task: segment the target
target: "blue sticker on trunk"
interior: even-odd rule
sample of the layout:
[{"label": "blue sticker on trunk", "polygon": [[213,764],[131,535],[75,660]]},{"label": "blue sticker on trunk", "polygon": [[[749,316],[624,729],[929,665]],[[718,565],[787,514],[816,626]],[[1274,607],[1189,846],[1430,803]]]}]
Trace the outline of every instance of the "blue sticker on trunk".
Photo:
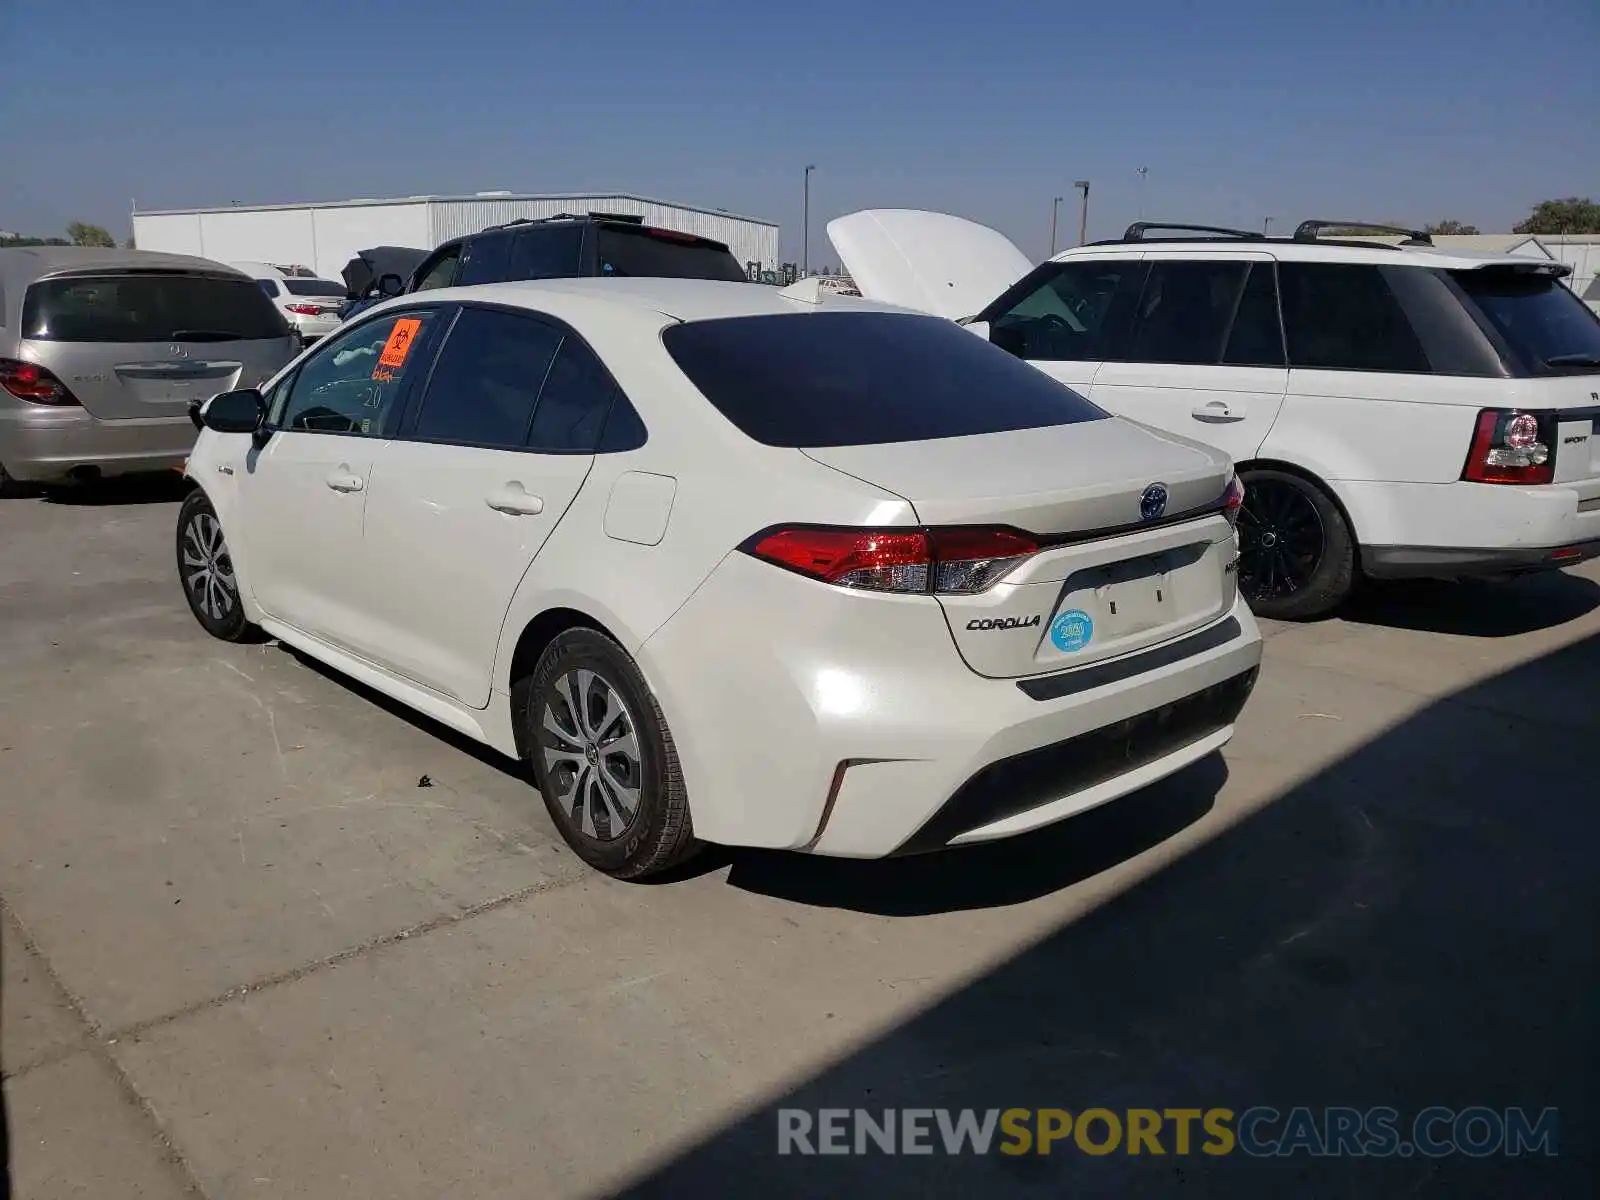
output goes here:
[{"label": "blue sticker on trunk", "polygon": [[1053,620],[1050,629],[1051,642],[1059,649],[1068,653],[1075,653],[1081,650],[1091,642],[1093,635],[1093,622],[1089,615],[1081,610],[1070,610],[1059,615]]}]

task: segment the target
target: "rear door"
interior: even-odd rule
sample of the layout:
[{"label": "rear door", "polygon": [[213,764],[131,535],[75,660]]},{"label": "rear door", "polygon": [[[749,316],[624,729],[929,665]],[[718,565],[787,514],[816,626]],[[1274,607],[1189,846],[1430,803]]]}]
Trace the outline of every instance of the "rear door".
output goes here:
[{"label": "rear door", "polygon": [[284,365],[294,352],[283,317],[255,282],[240,275],[166,270],[108,270],[45,278],[30,285],[22,302],[21,357],[47,367],[65,382],[94,418],[105,421],[185,418],[189,402],[229,390],[256,386]]},{"label": "rear door", "polygon": [[369,636],[368,656],[397,673],[475,708],[488,704],[494,655],[505,614],[525,572],[578,493],[592,465],[594,450],[617,388],[585,342],[563,325],[521,311],[466,305],[448,334],[423,394],[396,439],[382,448],[373,471],[362,554],[363,608]]},{"label": "rear door", "polygon": [[1277,294],[1275,262],[1265,253],[1181,254],[1152,250],[1145,254],[1146,271],[1121,336],[1108,346],[1107,362],[1095,373],[1090,395],[1098,403],[1120,415],[1217,446],[1239,462],[1256,457],[1280,412],[1288,380]]},{"label": "rear door", "polygon": [[580,224],[565,224],[546,227],[527,228],[517,233],[512,248],[507,278],[514,280],[532,280],[558,278],[574,278],[582,275],[584,226]]}]

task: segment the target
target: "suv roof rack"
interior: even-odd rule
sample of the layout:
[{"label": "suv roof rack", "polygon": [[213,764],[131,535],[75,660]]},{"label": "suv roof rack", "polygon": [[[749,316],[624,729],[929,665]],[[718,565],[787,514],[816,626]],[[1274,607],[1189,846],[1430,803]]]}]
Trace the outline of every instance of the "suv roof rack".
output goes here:
[{"label": "suv roof rack", "polygon": [[621,214],[591,211],[585,214],[563,212],[544,217],[534,218],[518,218],[499,224],[487,227],[479,232],[485,232],[527,225],[563,221],[600,220],[642,225],[644,217],[634,214]]},{"label": "suv roof rack", "polygon": [[1404,245],[1433,246],[1432,237],[1425,231],[1365,221],[1349,221],[1313,219],[1301,222],[1296,228],[1293,235],[1293,241],[1316,241],[1324,230],[1346,230],[1358,233],[1362,232],[1401,235],[1406,239]]},{"label": "suv roof rack", "polygon": [[1148,221],[1138,221],[1128,226],[1120,240],[1126,242],[1153,240],[1146,237],[1150,230],[1184,231],[1208,236],[1197,240],[1211,240],[1223,238],[1259,241],[1266,240],[1263,233],[1216,226]]}]

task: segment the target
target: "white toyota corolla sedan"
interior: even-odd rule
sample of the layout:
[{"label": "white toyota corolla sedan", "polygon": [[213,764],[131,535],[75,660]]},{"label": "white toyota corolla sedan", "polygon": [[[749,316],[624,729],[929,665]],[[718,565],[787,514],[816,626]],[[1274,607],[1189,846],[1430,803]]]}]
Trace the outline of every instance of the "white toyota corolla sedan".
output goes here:
[{"label": "white toyota corolla sedan", "polygon": [[1257,676],[1261,637],[1236,588],[1238,483],[1222,453],[1109,416],[1067,387],[946,320],[797,287],[659,279],[590,279],[437,290],[391,300],[302,355],[261,390],[224,393],[204,403],[176,535],[177,569],[194,615],[210,634],[233,641],[265,633],[527,764],[560,833],[583,860],[618,877],[642,877],[683,859],[701,840],[866,858],[1018,835],[1108,801],[1170,774],[1225,745]]}]

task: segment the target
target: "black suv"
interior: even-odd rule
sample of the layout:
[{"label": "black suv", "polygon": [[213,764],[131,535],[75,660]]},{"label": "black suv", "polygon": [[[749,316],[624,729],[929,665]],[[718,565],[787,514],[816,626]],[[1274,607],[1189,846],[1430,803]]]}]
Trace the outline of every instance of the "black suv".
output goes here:
[{"label": "black suv", "polygon": [[436,249],[413,273],[407,292],[510,281],[582,277],[665,277],[746,282],[746,273],[724,243],[696,235],[644,225],[639,216],[593,213],[518,220],[448,241]]}]

